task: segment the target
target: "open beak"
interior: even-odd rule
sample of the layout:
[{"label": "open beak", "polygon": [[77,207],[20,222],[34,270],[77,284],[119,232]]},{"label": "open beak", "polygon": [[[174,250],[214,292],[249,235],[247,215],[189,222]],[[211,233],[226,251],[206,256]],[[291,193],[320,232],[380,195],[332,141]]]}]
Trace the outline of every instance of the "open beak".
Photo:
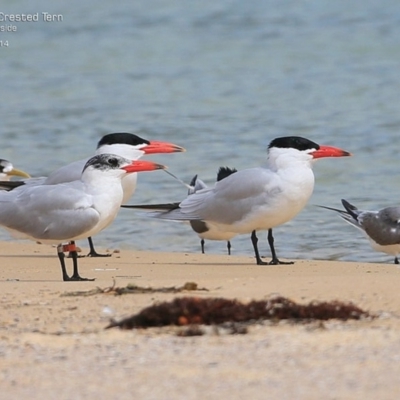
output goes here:
[{"label": "open beak", "polygon": [[6,173],[9,176],[17,176],[21,177],[30,178],[30,175],[27,173],[21,170],[14,168],[12,170]]},{"label": "open beak", "polygon": [[149,161],[139,160],[135,160],[137,161],[132,161],[132,163],[126,166],[121,168],[122,169],[126,171],[128,173],[139,172],[152,171],[160,169],[166,169],[167,167],[163,165],[159,164]]},{"label": "open beak", "polygon": [[319,149],[311,153],[311,154],[315,159],[319,158],[332,157],[338,157],[351,156],[352,154],[339,148],[328,146],[320,145]]},{"label": "open beak", "polygon": [[168,153],[181,152],[187,151],[184,148],[171,143],[159,141],[150,141],[150,143],[142,149],[145,153],[146,154]]}]

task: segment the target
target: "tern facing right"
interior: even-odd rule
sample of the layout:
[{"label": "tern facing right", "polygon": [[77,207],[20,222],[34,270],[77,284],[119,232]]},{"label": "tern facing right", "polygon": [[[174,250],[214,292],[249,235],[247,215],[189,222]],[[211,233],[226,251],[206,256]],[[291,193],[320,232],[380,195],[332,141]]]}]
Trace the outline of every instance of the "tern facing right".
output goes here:
[{"label": "tern facing right", "polygon": [[0,159],[0,181],[8,181],[10,180],[12,176],[24,177],[25,178],[30,178],[30,175],[23,171],[18,169],[14,168],[11,162],[7,160],[3,159]]},{"label": "tern facing right", "polygon": [[350,224],[363,231],[368,238],[373,249],[377,251],[385,253],[394,256],[394,263],[399,264],[398,256],[400,253],[400,207],[390,207],[384,208],[378,211],[370,211],[360,210],[342,198],[341,202],[346,210],[341,210],[324,206],[319,207],[338,212],[341,218]]},{"label": "tern facing right", "polygon": [[[114,154],[132,160],[137,160],[147,154],[154,154],[183,152],[185,149],[172,143],[159,141],[150,141],[142,138],[134,134],[125,132],[105,134],[98,142],[96,151],[94,155],[105,154]],[[66,165],[52,172],[48,177],[36,178],[32,178],[24,181],[4,182],[0,182],[0,189],[8,190],[12,190],[24,185],[51,185],[75,181],[80,179],[82,171],[89,158],[85,158]],[[125,174],[122,180],[122,185],[124,193],[124,198],[123,202],[125,202],[132,196],[136,189],[137,177],[136,173]],[[92,239],[88,238],[90,250],[88,256],[95,257],[109,256],[112,254],[100,254],[95,251]]]},{"label": "tern facing right", "polygon": [[[94,235],[107,227],[115,219],[123,200],[122,178],[128,174],[165,168],[164,166],[148,161],[132,161],[116,155],[108,154],[102,154],[91,158],[86,164],[81,175],[81,179],[70,182],[51,185],[25,185],[16,190],[0,192],[0,225],[10,231],[14,236],[50,244],[57,244],[69,242],[71,246],[65,246],[59,245],[57,249],[64,281],[90,280],[80,277],[78,271],[77,254],[74,241]],[[65,270],[64,251],[70,251],[73,259],[74,271],[70,278]]]},{"label": "tern facing right", "polygon": [[349,152],[334,147],[320,145],[302,137],[290,136],[273,139],[268,148],[267,167],[263,167],[246,169],[236,172],[218,182],[212,187],[197,191],[189,196],[175,207],[171,203],[168,205],[122,206],[128,208],[135,208],[161,210],[150,214],[152,217],[171,220],[203,220],[216,231],[223,233],[231,233],[232,237],[238,234],[251,234],[257,265],[270,264],[261,260],[258,250],[256,231],[261,230],[269,230],[269,242],[273,256],[271,264],[280,264],[273,247],[272,228],[281,225],[295,217],[306,205],[313,191],[314,185],[314,175],[312,171],[313,161],[320,158],[351,156]]}]

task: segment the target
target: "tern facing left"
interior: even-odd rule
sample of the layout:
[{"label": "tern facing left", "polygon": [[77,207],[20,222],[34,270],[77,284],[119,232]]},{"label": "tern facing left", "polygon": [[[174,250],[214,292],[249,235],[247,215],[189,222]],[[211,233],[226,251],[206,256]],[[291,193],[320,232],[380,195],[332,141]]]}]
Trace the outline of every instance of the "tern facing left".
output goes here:
[{"label": "tern facing left", "polygon": [[377,251],[385,253],[394,256],[394,263],[399,264],[398,257],[400,253],[400,207],[387,207],[377,211],[370,211],[360,210],[342,198],[342,203],[345,210],[341,210],[324,206],[319,207],[338,212],[341,218],[350,224],[363,231],[368,238],[373,249]]},{"label": "tern facing left", "polygon": [[[74,245],[75,240],[86,238],[95,234],[106,228],[115,219],[123,200],[122,178],[128,174],[143,171],[150,171],[166,167],[149,161],[132,161],[116,155],[102,154],[91,158],[86,164],[81,175],[81,179],[70,182],[51,185],[25,185],[14,191],[6,191],[0,192],[0,225],[7,229],[15,236],[51,244],[58,244],[68,242],[72,243],[72,249],[68,249],[58,246],[58,252],[64,281],[75,280],[89,280],[80,277],[78,272],[77,255]],[[73,275],[69,277],[66,271],[63,251],[72,250],[72,254],[74,269]]]},{"label": "tern facing left", "polygon": [[[277,138],[272,141],[268,148],[267,166],[263,168],[253,168],[241,170],[219,181],[212,187],[197,191],[190,195],[173,209],[169,203],[169,209],[151,213],[152,217],[175,220],[203,220],[215,230],[227,233],[231,232],[232,236],[251,233],[251,237],[257,264],[268,264],[262,261],[258,251],[256,231],[261,230],[269,230],[269,242],[273,258],[271,264],[277,264],[281,263],[277,257],[273,246],[272,229],[292,219],[305,207],[313,191],[314,185],[314,175],[312,171],[313,160],[326,157],[340,157],[352,155],[346,151],[333,147],[320,145],[302,137],[291,136]],[[153,209],[163,210],[161,206],[154,205]],[[135,208],[147,209],[140,206]]]}]

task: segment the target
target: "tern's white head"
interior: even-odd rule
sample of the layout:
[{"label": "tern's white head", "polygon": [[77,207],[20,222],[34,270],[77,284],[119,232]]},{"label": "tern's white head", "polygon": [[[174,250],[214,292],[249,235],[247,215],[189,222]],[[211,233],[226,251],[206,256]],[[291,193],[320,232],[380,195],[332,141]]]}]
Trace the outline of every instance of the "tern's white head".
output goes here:
[{"label": "tern's white head", "polygon": [[19,170],[13,167],[12,163],[9,161],[4,159],[0,159],[0,181],[9,181],[12,176],[16,176],[28,178],[31,176],[25,172],[21,170]]},{"label": "tern's white head", "polygon": [[341,149],[335,147],[320,145],[305,138],[296,136],[290,136],[286,137],[280,137],[272,140],[268,148],[268,158],[269,166],[274,170],[291,166],[301,163],[311,165],[313,161],[319,158],[330,157],[337,157],[350,156],[350,153]]},{"label": "tern's white head", "polygon": [[138,172],[151,171],[159,169],[165,169],[165,166],[150,161],[134,160],[133,161],[114,154],[100,154],[89,159],[83,170],[82,175],[89,174],[93,174],[93,171],[112,176],[121,177],[126,174]]},{"label": "tern's white head", "polygon": [[145,154],[167,153],[182,152],[186,149],[171,143],[158,141],[149,141],[131,133],[112,133],[104,136],[101,139],[98,143],[96,154],[115,154],[128,159],[135,160],[140,158]]}]

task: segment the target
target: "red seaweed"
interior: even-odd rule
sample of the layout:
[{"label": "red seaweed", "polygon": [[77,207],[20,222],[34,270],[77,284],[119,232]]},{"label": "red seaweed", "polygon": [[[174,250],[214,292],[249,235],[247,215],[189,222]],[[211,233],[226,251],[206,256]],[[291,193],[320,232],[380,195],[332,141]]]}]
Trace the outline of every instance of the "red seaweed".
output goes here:
[{"label": "red seaweed", "polygon": [[323,302],[312,302],[305,305],[299,304],[285,297],[277,297],[267,300],[254,300],[246,304],[239,301],[219,298],[180,297],[168,302],[164,302],[147,307],[137,314],[118,322],[113,321],[105,328],[119,327],[123,329],[129,329],[168,326],[168,325],[183,326],[195,324],[218,325],[228,322],[241,322],[267,320],[283,320],[304,321],[337,319],[345,321],[351,319],[358,319],[371,316],[369,313],[350,303],[344,303],[339,301]]}]

